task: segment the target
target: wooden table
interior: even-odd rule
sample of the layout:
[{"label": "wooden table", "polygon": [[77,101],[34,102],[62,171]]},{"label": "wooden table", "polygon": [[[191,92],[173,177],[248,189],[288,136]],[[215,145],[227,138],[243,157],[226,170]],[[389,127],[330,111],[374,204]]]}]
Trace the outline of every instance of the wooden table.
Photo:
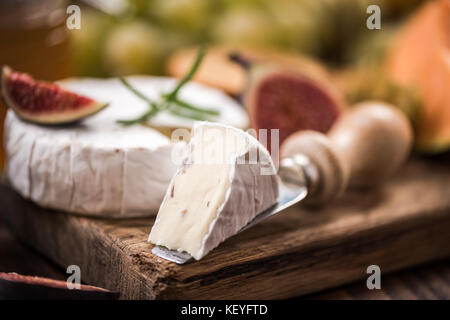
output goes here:
[{"label": "wooden table", "polygon": [[[382,277],[382,290],[368,290],[363,281],[346,286],[301,298],[302,299],[450,299],[450,259],[422,266]],[[17,241],[5,226],[0,221],[0,271],[13,272],[30,275],[36,275],[50,277],[56,279],[64,280],[66,276],[63,270],[44,257],[27,247]]]},{"label": "wooden table", "polygon": [[[318,212],[298,207],[289,208],[282,216],[272,218],[272,222],[261,225],[229,240],[200,262],[187,266],[178,266],[166,261],[159,260],[149,253],[152,247],[146,240],[153,219],[144,219],[117,221],[105,219],[89,219],[43,209],[23,199],[6,184],[0,185],[1,206],[0,216],[18,237],[62,267],[75,264],[88,271],[81,277],[90,284],[121,292],[123,298],[153,299],[158,298],[255,298],[280,298],[311,294],[308,298],[353,298],[358,299],[385,298],[450,299],[449,279],[450,235],[450,162],[436,159],[413,159],[390,181],[378,189],[350,191],[340,200]],[[20,247],[3,225],[0,234],[0,261],[0,271],[15,271],[21,274],[47,276],[60,279],[65,277],[63,271],[49,263],[42,263],[42,258],[31,250]],[[367,278],[366,267],[374,263],[382,267],[382,290],[367,290],[365,282]],[[311,293],[353,282],[352,285],[317,295]],[[387,273],[418,265],[415,269],[392,276]],[[419,267],[428,261],[438,261],[438,263]],[[239,280],[239,288],[233,284]],[[62,247],[59,243],[68,244]]]}]

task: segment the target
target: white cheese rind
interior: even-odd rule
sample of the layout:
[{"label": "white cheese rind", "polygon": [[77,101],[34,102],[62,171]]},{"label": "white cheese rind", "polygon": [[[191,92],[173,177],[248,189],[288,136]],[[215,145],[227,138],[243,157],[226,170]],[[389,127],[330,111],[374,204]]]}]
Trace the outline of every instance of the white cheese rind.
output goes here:
[{"label": "white cheese rind", "polygon": [[[149,216],[156,214],[172,177],[176,171],[176,167],[171,158],[173,146],[167,137],[152,129],[139,125],[126,127],[116,124],[116,120],[136,118],[148,109],[147,104],[138,98],[122,85],[118,79],[69,79],[59,82],[64,87],[102,102],[108,102],[109,106],[97,114],[84,120],[80,125],[61,127],[45,127],[23,122],[10,111],[5,119],[5,147],[7,155],[7,175],[12,186],[23,196],[34,201],[42,206],[87,215],[119,218]],[[245,112],[236,102],[219,91],[194,83],[188,83],[180,93],[181,97],[191,103],[206,107],[217,107],[221,112],[220,121],[241,127],[248,126],[248,118]],[[175,79],[156,77],[128,77],[130,83],[151,98],[158,99],[160,94],[171,90],[176,83]],[[153,125],[174,128],[192,126],[193,120],[180,119],[168,114],[160,114],[151,121]]]},{"label": "white cheese rind", "polygon": [[[222,125],[207,123],[200,123],[194,127],[191,141],[188,147],[188,153],[185,160],[185,164],[180,167],[171,182],[155,223],[149,236],[149,241],[155,244],[165,246],[173,250],[186,251],[196,259],[200,259],[226,239],[235,234],[258,214],[276,203],[278,196],[278,181],[275,168],[268,152],[258,141],[248,134],[240,130]],[[179,184],[184,186],[181,175],[185,174],[194,166],[199,166],[193,158],[195,158],[195,149],[200,142],[198,137],[203,129],[208,128],[223,128],[243,137],[247,143],[246,148],[237,152],[233,156],[229,165],[217,166],[211,171],[207,164],[203,164],[206,176],[195,167],[195,172],[199,172],[197,180],[203,179],[207,185],[219,177],[218,188],[225,188],[222,192],[223,197],[216,205],[218,210],[214,211],[205,208],[204,204],[194,212],[187,212],[184,217],[179,211],[184,207],[182,201],[193,202],[208,198],[218,190],[201,190],[206,193],[194,197],[183,198],[179,195]],[[248,162],[249,155],[255,155],[259,153],[259,161],[255,163]],[[227,184],[220,182],[221,174],[228,169]],[[262,174],[261,167],[269,167],[273,174],[269,175]],[[192,219],[198,221],[198,225],[192,225]],[[185,191],[186,195],[192,193],[189,189]],[[202,224],[205,220],[208,224],[205,228]],[[188,217],[189,213],[198,216]],[[204,214],[212,216],[205,217]]]},{"label": "white cheese rind", "polygon": [[278,181],[276,175],[262,176],[259,174],[260,166],[256,165],[243,165],[237,164],[231,184],[229,196],[225,203],[224,207],[213,223],[209,232],[204,238],[204,244],[196,259],[198,260],[225,240],[235,234],[256,217],[256,215],[271,207],[277,202],[278,196]]},{"label": "white cheese rind", "polygon": [[[59,82],[63,87],[110,104],[107,108],[76,126],[56,127],[45,127],[23,122],[10,111],[5,119],[5,147],[7,155],[7,174],[12,186],[23,196],[45,207],[89,215],[119,218],[149,216],[156,214],[172,177],[176,170],[176,165],[172,162],[171,155],[173,147],[169,138],[150,128],[138,125],[127,127],[116,124],[116,120],[136,118],[148,109],[147,104],[138,98],[122,85],[118,79],[85,79],[69,79]],[[206,107],[217,107],[221,112],[220,121],[244,128],[248,125],[248,118],[245,112],[236,102],[219,91],[194,83],[188,83],[179,94],[190,103]],[[172,89],[176,83],[175,79],[156,77],[128,77],[130,83],[151,98],[158,99],[159,95]],[[191,120],[177,118],[168,114],[160,114],[151,121],[153,125],[173,128],[184,127],[190,128],[194,124]]]},{"label": "white cheese rind", "polygon": [[[154,130],[141,126],[127,128],[111,126],[110,131],[98,129],[96,121],[91,121],[82,128],[64,129],[38,126],[21,121],[13,112],[9,111],[5,121],[5,130],[7,159],[7,176],[12,186],[24,197],[32,200],[42,206],[87,215],[119,218],[149,216],[156,214],[170,181],[177,167],[171,160],[172,146],[168,138]],[[129,147],[125,146],[127,138],[131,142]],[[103,140],[103,145],[99,140]]]}]

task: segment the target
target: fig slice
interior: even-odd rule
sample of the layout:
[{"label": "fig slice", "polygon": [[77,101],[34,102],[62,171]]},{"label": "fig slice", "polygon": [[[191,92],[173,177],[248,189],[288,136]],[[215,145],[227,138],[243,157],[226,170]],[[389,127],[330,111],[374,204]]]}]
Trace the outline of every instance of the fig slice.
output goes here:
[{"label": "fig slice", "polygon": [[300,130],[313,130],[326,133],[344,110],[345,103],[343,95],[331,81],[325,68],[319,68],[315,65],[304,63],[303,67],[284,64],[269,64],[253,63],[237,55],[231,55],[230,58],[248,70],[248,79],[247,88],[244,93],[244,104],[250,116],[252,128],[258,132],[261,129],[267,129],[267,148],[271,152],[270,129],[279,129],[279,145],[291,134]]},{"label": "fig slice", "polygon": [[22,119],[26,121],[38,124],[55,125],[75,122],[92,115],[105,108],[108,104],[98,102],[90,98],[67,90],[54,83],[36,80],[28,74],[17,72],[7,66],[3,66],[1,71],[0,90],[2,99],[6,106],[11,109]]},{"label": "fig slice", "polygon": [[18,299],[41,300],[115,300],[119,298],[119,293],[110,291],[102,288],[86,285],[80,285],[80,289],[69,289],[66,282],[64,281],[40,277],[20,275],[16,273],[6,273],[0,272],[0,300],[3,299],[11,300]]}]

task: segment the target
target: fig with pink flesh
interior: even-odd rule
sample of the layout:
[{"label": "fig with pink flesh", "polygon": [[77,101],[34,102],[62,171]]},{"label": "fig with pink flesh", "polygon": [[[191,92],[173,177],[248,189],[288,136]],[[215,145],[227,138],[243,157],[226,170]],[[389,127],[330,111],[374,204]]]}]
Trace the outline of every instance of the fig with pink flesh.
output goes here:
[{"label": "fig with pink flesh", "polygon": [[6,106],[14,111],[21,119],[38,124],[54,125],[75,122],[92,115],[98,112],[107,106],[107,104],[98,102],[93,99],[67,90],[54,83],[36,80],[27,74],[17,72],[4,65],[1,71],[0,91],[2,99]]},{"label": "fig with pink flesh", "polygon": [[52,300],[57,299],[72,300],[70,299],[81,300],[115,300],[119,298],[119,293],[110,291],[102,288],[86,285],[80,285],[79,289],[74,288],[70,290],[67,286],[67,282],[63,281],[46,278],[20,275],[16,273],[6,273],[0,272],[0,299],[6,299],[10,300],[15,299],[43,300],[50,299]]},{"label": "fig with pink flesh", "polygon": [[325,133],[329,130],[344,109],[344,101],[340,92],[328,78],[326,70],[316,64],[305,61],[303,66],[292,66],[277,64],[251,64],[251,62],[241,60],[236,56],[232,56],[233,59],[248,69],[248,80],[247,87],[244,93],[243,100],[250,117],[252,127],[258,132],[261,129],[267,129],[268,139],[267,147],[271,152],[270,129],[279,129],[279,144],[291,134],[300,130],[313,130]]}]

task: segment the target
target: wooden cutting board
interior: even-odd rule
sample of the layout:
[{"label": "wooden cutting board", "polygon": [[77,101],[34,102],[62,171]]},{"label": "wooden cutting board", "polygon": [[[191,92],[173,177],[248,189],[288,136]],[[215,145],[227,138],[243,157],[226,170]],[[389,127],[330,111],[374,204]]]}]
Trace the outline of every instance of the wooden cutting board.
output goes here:
[{"label": "wooden cutting board", "polygon": [[392,179],[382,187],[348,192],[343,198],[320,210],[305,209],[300,206],[293,207],[253,228],[228,240],[200,261],[180,266],[151,255],[152,245],[146,241],[154,219],[109,220],[81,217],[40,208],[22,198],[3,182],[0,187],[1,215],[13,231],[21,240],[42,253],[64,268],[73,264],[81,266],[82,282],[121,292],[121,298],[145,299],[174,298],[197,299],[240,299],[285,298],[313,292],[355,281],[367,281],[366,267],[373,264],[380,266],[382,275],[409,266],[450,255],[450,165],[441,161],[412,160]]}]

